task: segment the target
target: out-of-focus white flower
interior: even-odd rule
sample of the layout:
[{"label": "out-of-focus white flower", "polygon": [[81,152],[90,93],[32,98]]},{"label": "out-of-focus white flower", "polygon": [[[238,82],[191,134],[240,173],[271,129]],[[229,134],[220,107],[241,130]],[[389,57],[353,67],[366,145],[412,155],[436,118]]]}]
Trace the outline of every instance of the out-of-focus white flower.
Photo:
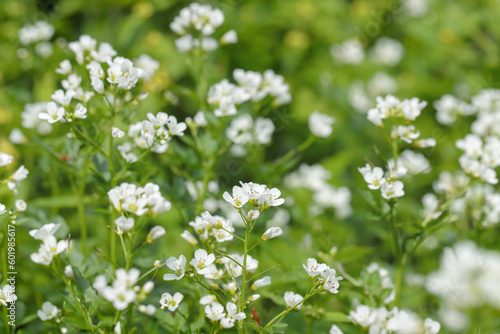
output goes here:
[{"label": "out-of-focus white flower", "polygon": [[14,294],[15,290],[10,284],[5,284],[1,290],[0,288],[0,304],[6,306],[7,306],[8,303],[12,303],[16,301],[18,297]]},{"label": "out-of-focus white flower", "polygon": [[153,227],[148,234],[146,239],[148,243],[152,243],[155,240],[161,237],[166,234],[166,229],[161,226],[158,225]]},{"label": "out-of-focus white flower", "polygon": [[47,301],[42,304],[42,306],[41,310],[38,310],[37,313],[38,317],[43,321],[51,320],[52,319],[58,316],[60,311],[57,307],[50,302],[48,301]]},{"label": "out-of-focus white flower", "polygon": [[238,42],[238,39],[237,34],[235,30],[229,30],[221,37],[220,42],[221,45],[230,44],[234,44]]},{"label": "out-of-focus white flower", "polygon": [[266,241],[273,238],[281,236],[283,233],[282,229],[279,227],[270,227],[262,236],[262,240],[265,241]]},{"label": "out-of-focus white flower", "polygon": [[326,138],[330,136],[333,131],[332,124],[336,121],[333,117],[323,114],[318,111],[315,111],[309,115],[309,127],[311,132],[316,136],[322,138]]},{"label": "out-of-focus white flower", "polygon": [[302,305],[301,304],[303,300],[303,297],[299,294],[295,294],[295,293],[291,291],[287,291],[284,295],[284,299],[287,306],[287,308],[294,308],[297,310],[299,310]]},{"label": "out-of-focus white flower", "polygon": [[18,212],[22,212],[26,211],[27,207],[27,205],[25,201],[21,199],[15,201],[15,205],[16,209]]},{"label": "out-of-focus white flower", "polygon": [[365,55],[362,44],[358,40],[354,39],[350,39],[345,41],[340,44],[335,44],[330,47],[330,52],[333,58],[337,61],[342,64],[354,64],[352,65],[360,64],[364,59]]},{"label": "out-of-focus white flower", "polygon": [[34,23],[26,25],[19,30],[18,34],[21,44],[25,45],[34,44],[42,41],[46,41],[51,39],[55,31],[54,27],[50,24],[44,21],[38,21]]},{"label": "out-of-focus white flower", "polygon": [[122,138],[125,134],[125,132],[116,127],[113,127],[112,130],[112,137],[117,138]]},{"label": "out-of-focus white flower", "polygon": [[3,152],[0,152],[0,167],[2,167],[10,165],[13,161],[14,157],[10,155]]},{"label": "out-of-focus white flower", "polygon": [[377,40],[375,44],[371,50],[371,56],[372,60],[376,63],[385,65],[390,66],[395,66],[400,62],[403,57],[404,53],[404,48],[402,44],[397,40],[385,37],[382,37]]}]

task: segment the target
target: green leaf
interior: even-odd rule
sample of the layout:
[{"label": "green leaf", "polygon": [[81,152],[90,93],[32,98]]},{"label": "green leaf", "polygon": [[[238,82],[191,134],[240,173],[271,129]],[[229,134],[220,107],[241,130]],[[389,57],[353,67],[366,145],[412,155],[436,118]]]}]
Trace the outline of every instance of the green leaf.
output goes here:
[{"label": "green leaf", "polygon": [[64,309],[71,312],[79,312],[79,310],[76,301],[72,295],[68,292],[64,290],[59,290],[58,292],[62,295],[65,300],[64,304],[63,305]]},{"label": "green leaf", "polygon": [[254,321],[245,321],[243,324],[244,327],[247,327],[252,329],[258,332],[260,332],[261,331],[261,327],[257,325],[258,324]]},{"label": "green leaf", "polygon": [[69,326],[79,329],[89,330],[87,329],[89,329],[86,323],[82,320],[78,318],[74,317],[64,317],[63,316],[62,321]]}]

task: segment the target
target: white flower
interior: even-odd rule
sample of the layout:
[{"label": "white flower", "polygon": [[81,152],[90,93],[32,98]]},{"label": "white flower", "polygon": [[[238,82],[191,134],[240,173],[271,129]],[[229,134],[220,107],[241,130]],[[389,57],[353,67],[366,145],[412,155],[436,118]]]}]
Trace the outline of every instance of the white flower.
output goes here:
[{"label": "white flower", "polygon": [[273,238],[281,236],[283,233],[282,229],[279,227],[270,227],[262,236],[262,240],[265,241],[266,241]]},{"label": "white flower", "polygon": [[73,90],[68,90],[65,92],[60,89],[55,91],[55,93],[51,95],[51,98],[62,106],[65,107],[69,106],[70,103],[75,93]]},{"label": "white flower", "polygon": [[217,302],[213,302],[212,304],[206,305],[204,310],[206,315],[210,320],[217,321],[225,317],[226,313],[224,312],[224,308],[221,304]]},{"label": "white flower", "polygon": [[150,316],[153,316],[156,310],[156,308],[154,305],[150,304],[148,305],[139,305],[138,309],[140,312]]},{"label": "white flower", "polygon": [[385,37],[380,37],[376,42],[371,51],[371,57],[375,63],[381,64],[389,66],[394,66],[398,64],[403,57],[404,53],[404,48],[402,44],[397,40]]},{"label": "white flower", "polygon": [[74,113],[74,117],[81,119],[85,119],[87,116],[87,108],[84,107],[81,103],[77,103]]},{"label": "white flower", "polygon": [[302,305],[301,304],[303,300],[303,297],[299,294],[295,294],[295,293],[291,291],[287,291],[284,295],[284,299],[287,306],[287,308],[294,308],[297,310],[299,310]]},{"label": "white flower", "polygon": [[3,152],[0,152],[0,167],[3,167],[8,165],[12,163],[14,158],[14,157],[10,155]]},{"label": "white flower", "polygon": [[65,276],[69,278],[73,278],[74,277],[74,273],[72,268],[71,265],[67,265],[64,270],[64,272]]},{"label": "white flower", "polygon": [[354,39],[344,41],[342,44],[335,44],[331,46],[330,51],[332,57],[340,63],[351,64],[358,64],[362,62],[365,56],[362,44],[358,40]]},{"label": "white flower", "polygon": [[181,293],[177,292],[172,296],[171,294],[167,293],[162,294],[160,301],[161,307],[163,309],[168,308],[169,311],[174,312],[179,306],[184,297]]},{"label": "white flower", "polygon": [[177,122],[177,120],[175,116],[169,116],[167,120],[167,124],[169,131],[172,136],[182,136],[184,135],[184,131],[187,129],[187,125],[183,122]]},{"label": "white flower", "polygon": [[115,57],[111,63],[107,71],[107,81],[113,84],[115,84],[120,88],[124,89],[129,90],[134,87],[137,83],[139,79],[143,77],[145,73],[144,70],[134,67],[132,62],[128,59],[121,57]]},{"label": "white flower", "polygon": [[19,200],[16,200],[15,205],[17,212],[24,212],[28,206],[27,207],[26,202],[21,199],[17,199]]},{"label": "white flower", "polygon": [[255,281],[252,285],[252,289],[254,290],[258,290],[256,289],[267,286],[271,284],[271,277],[269,276],[264,276],[264,277],[260,279]]},{"label": "white flower", "polygon": [[61,83],[64,89],[68,91],[75,91],[78,87],[79,89],[82,79],[82,78],[76,74],[72,73],[67,78],[67,79],[61,81]]},{"label": "white flower", "polygon": [[343,332],[338,326],[334,325],[332,325],[331,330],[330,328],[329,334],[343,334]]},{"label": "white flower", "polygon": [[72,68],[70,61],[67,59],[60,62],[59,66],[60,67],[56,69],[55,72],[63,75],[67,75],[71,74]]},{"label": "white flower", "polygon": [[221,319],[220,321],[223,328],[231,328],[233,327],[236,320],[242,320],[246,318],[246,314],[243,312],[237,312],[237,307],[234,303],[230,302],[228,302],[226,306],[227,313],[226,317]]},{"label": "white flower", "polygon": [[148,80],[153,77],[153,76],[158,69],[160,65],[160,63],[156,60],[146,54],[141,54],[134,62],[135,66],[145,71],[144,80]]},{"label": "white flower", "polygon": [[368,186],[368,188],[373,190],[378,189],[387,181],[384,177],[384,171],[379,167],[375,167],[372,169],[370,165],[368,163],[363,167],[358,168],[358,170],[362,175],[364,179]]},{"label": "white flower", "polygon": [[236,30],[228,30],[220,39],[220,41],[221,45],[228,44],[234,44],[238,42],[238,40],[237,33],[234,31]]},{"label": "white flower", "polygon": [[376,320],[376,315],[369,306],[363,305],[358,305],[355,310],[351,310],[349,313],[349,318],[354,324],[358,325],[363,328],[366,328],[372,325]]},{"label": "white flower", "polygon": [[37,314],[42,321],[45,321],[50,320],[58,316],[58,315],[60,311],[57,307],[50,302],[48,301],[47,301],[42,304],[42,309],[37,311]]},{"label": "white flower", "polygon": [[415,126],[412,125],[406,126],[401,125],[396,128],[395,127],[390,135],[394,138],[398,138],[399,136],[399,139],[408,143],[411,144],[413,140],[417,139],[420,135],[420,131],[415,131]]},{"label": "white flower", "polygon": [[236,208],[240,208],[248,202],[249,198],[249,197],[242,187],[234,186],[232,191],[233,195],[231,196],[228,192],[224,192],[223,197],[227,202],[231,204]]},{"label": "white flower", "polygon": [[116,56],[118,54],[117,53],[109,43],[103,42],[99,44],[99,46],[98,50],[92,50],[91,49],[90,54],[92,58],[93,59],[98,62],[103,63],[107,62],[107,63],[111,62],[112,57]]},{"label": "white flower", "polygon": [[257,210],[250,210],[247,214],[247,218],[246,216],[247,221],[251,222],[254,221],[259,218],[260,214],[261,213]]},{"label": "white flower", "polygon": [[157,225],[159,226],[154,226],[150,231],[147,236],[147,242],[150,243],[157,239],[166,234],[166,230],[161,226]]},{"label": "white flower", "polygon": [[48,102],[46,108],[46,112],[43,112],[38,114],[39,119],[46,120],[49,124],[55,123],[61,120],[65,114],[65,112],[64,108],[60,107],[54,102]]},{"label": "white flower", "polygon": [[4,205],[0,203],[0,215],[2,215],[6,213],[7,211],[5,205]]},{"label": "white flower", "polygon": [[196,245],[198,242],[194,236],[187,230],[184,230],[181,234],[180,236],[185,240],[191,244],[194,245]]},{"label": "white flower", "polygon": [[483,153],[483,142],[479,136],[472,134],[468,134],[462,139],[457,140],[456,143],[456,147],[464,151],[466,155],[472,158],[476,158],[480,157]]},{"label": "white flower", "polygon": [[193,119],[195,123],[202,127],[205,127],[208,123],[205,117],[203,112],[202,111],[198,111],[194,117]]},{"label": "white flower", "polygon": [[113,127],[112,130],[112,137],[115,138],[122,138],[125,134],[125,132],[116,127]]},{"label": "white flower", "polygon": [[191,265],[195,268],[198,273],[199,274],[203,274],[207,272],[206,267],[212,264],[215,260],[215,255],[213,254],[208,254],[206,250],[202,249],[199,249],[195,251],[194,258],[191,260],[190,265]]},{"label": "white flower", "polygon": [[165,274],[163,277],[164,281],[179,280],[184,277],[185,271],[186,259],[184,255],[180,255],[178,259],[174,257],[170,257],[166,262],[167,267],[174,271],[176,273],[174,274]]},{"label": "white flower", "polygon": [[405,193],[403,189],[404,187],[404,183],[398,180],[394,182],[385,182],[381,187],[381,193],[383,198],[388,199],[400,197],[404,196]]},{"label": "white flower", "polygon": [[79,41],[71,42],[67,46],[75,53],[76,59],[79,64],[82,64],[84,60],[84,57],[96,48],[97,44],[96,40],[87,35],[84,35],[80,36]]},{"label": "white flower", "polygon": [[21,28],[18,32],[19,39],[22,45],[26,45],[38,43],[38,42],[50,40],[54,33],[55,29],[52,25],[47,22],[43,21],[38,21],[33,24],[27,24]]},{"label": "white flower", "polygon": [[1,290],[0,288],[0,304],[6,306],[7,306],[7,303],[11,303],[16,301],[18,297],[14,294],[15,290],[10,284],[6,284]]},{"label": "white flower", "polygon": [[332,128],[332,124],[336,121],[333,117],[323,114],[318,111],[315,111],[309,115],[309,127],[311,132],[316,136],[321,138],[325,138],[329,137],[332,133],[333,129]]},{"label": "white flower", "polygon": [[60,224],[49,223],[44,225],[39,229],[35,229],[30,231],[29,233],[34,239],[38,240],[42,240],[42,241],[51,236],[53,236],[60,226]]},{"label": "white flower", "polygon": [[126,232],[130,231],[134,226],[135,225],[135,221],[134,218],[130,217],[128,218],[124,216],[120,216],[115,220],[115,224],[119,229],[120,230]]},{"label": "white flower", "polygon": [[440,331],[441,327],[441,324],[438,322],[430,318],[426,318],[424,321],[425,334],[436,334]]},{"label": "white flower", "polygon": [[213,295],[206,295],[202,297],[199,302],[202,305],[208,305],[214,303],[212,302],[216,302],[217,298]]},{"label": "white flower", "polygon": [[420,115],[422,110],[426,107],[427,103],[426,101],[420,101],[418,98],[414,97],[415,98],[407,99],[402,101],[401,105],[403,116],[407,119],[411,121],[413,121]]},{"label": "white flower", "polygon": [[328,269],[327,265],[323,263],[318,263],[316,259],[310,257],[307,261],[307,265],[303,264],[304,269],[305,269],[309,276],[310,277],[314,277],[318,275],[320,275]]},{"label": "white flower", "polygon": [[240,181],[243,190],[249,198],[251,200],[257,200],[262,198],[266,193],[266,189],[267,189],[266,185],[257,184],[252,182],[244,183]]}]

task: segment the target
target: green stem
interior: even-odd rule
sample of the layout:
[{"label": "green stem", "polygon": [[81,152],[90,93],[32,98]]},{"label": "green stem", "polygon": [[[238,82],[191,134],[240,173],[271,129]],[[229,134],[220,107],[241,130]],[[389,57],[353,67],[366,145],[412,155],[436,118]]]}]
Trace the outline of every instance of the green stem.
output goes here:
[{"label": "green stem", "polygon": [[190,328],[190,323],[187,317],[188,316],[186,316],[181,312],[179,310],[175,311],[182,316],[185,320],[188,328],[188,333],[192,333],[191,326]]},{"label": "green stem", "polygon": [[298,154],[302,152],[306,149],[313,143],[315,139],[314,135],[311,134],[304,142],[295,148],[291,150],[285,155],[276,162],[275,165],[283,165],[287,163],[287,162]]},{"label": "green stem", "polygon": [[400,298],[401,296],[404,273],[408,257],[404,254],[399,264],[398,265],[397,273],[395,287],[395,296],[394,305],[398,307],[399,307],[400,303]]},{"label": "green stem", "polygon": [[78,306],[78,308],[89,328],[92,333],[96,333],[95,332],[94,326],[91,320],[85,311],[84,307],[81,304],[81,303],[76,294],[71,283],[65,278],[61,275],[65,284],[66,284],[70,291]]},{"label": "green stem", "polygon": [[313,288],[311,292],[307,294],[301,302],[293,307],[286,309],[276,316],[269,322],[263,327],[261,333],[264,333],[264,330],[270,326],[272,324],[279,319],[283,317],[288,313],[294,310],[298,307],[302,305],[311,297],[316,293],[316,289]]},{"label": "green stem", "polygon": [[86,154],[84,158],[83,168],[81,178],[81,184],[77,195],[78,197],[77,208],[79,219],[80,224],[81,242],[81,249],[83,254],[86,255],[87,228],[85,216],[85,209],[84,200],[86,181],[88,167],[89,159],[89,154]]}]

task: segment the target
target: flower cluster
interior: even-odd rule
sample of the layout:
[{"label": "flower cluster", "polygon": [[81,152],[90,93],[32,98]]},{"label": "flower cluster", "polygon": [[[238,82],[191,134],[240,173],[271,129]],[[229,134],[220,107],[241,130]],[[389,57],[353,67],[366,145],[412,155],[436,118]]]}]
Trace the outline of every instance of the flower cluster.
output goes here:
[{"label": "flower cluster", "polygon": [[41,120],[39,117],[40,113],[45,113],[47,109],[47,102],[36,102],[38,103],[25,104],[23,112],[21,114],[22,122],[22,126],[27,129],[36,129],[38,133],[44,135],[48,134],[52,132],[52,124]]},{"label": "flower cluster", "polygon": [[492,184],[498,184],[498,179],[494,169],[500,165],[500,139],[497,137],[487,137],[484,141],[477,135],[473,134],[469,134],[464,138],[456,141],[456,147],[465,152],[459,159],[460,165],[466,174],[470,175],[483,181]]},{"label": "flower cluster", "polygon": [[37,253],[31,254],[31,260],[36,263],[44,265],[50,265],[54,257],[56,257],[67,249],[71,250],[71,242],[68,240],[62,240],[58,241],[54,236],[60,226],[60,224],[49,223],[44,225],[39,229],[32,230],[28,233],[36,240],[40,240],[43,242],[40,247]]},{"label": "flower cluster", "polygon": [[215,50],[221,44],[232,44],[237,42],[237,36],[235,31],[231,30],[227,32],[221,37],[219,41],[212,37],[218,27],[222,25],[224,21],[224,15],[222,11],[218,9],[214,9],[211,5],[202,5],[198,3],[193,3],[179,11],[179,16],[175,17],[173,22],[170,23],[170,29],[182,37],[177,38],[175,42],[177,49],[181,52],[191,52],[198,50],[205,52],[209,52]]},{"label": "flower cluster", "polygon": [[136,285],[139,279],[140,273],[138,269],[133,268],[128,271],[120,268],[115,270],[115,277],[111,286],[107,284],[105,275],[98,275],[95,280],[92,286],[97,292],[103,296],[103,298],[112,303],[114,308],[117,310],[125,310],[132,302],[144,300],[148,294],[154,289],[154,283],[151,281],[146,282],[142,287]]},{"label": "flower cluster", "polygon": [[247,147],[269,144],[271,141],[271,137],[275,129],[275,127],[271,119],[259,117],[254,121],[252,117],[248,114],[244,114],[244,115],[234,118],[226,129],[226,134],[228,138],[233,144],[231,148],[231,153],[235,156],[241,157],[247,155]]},{"label": "flower cluster", "polygon": [[[149,149],[153,152],[158,153],[165,153],[168,147],[170,142],[174,136],[183,136],[187,127],[184,122],[178,122],[176,117],[159,111],[156,115],[149,113],[147,115],[148,120],[129,125],[128,136],[134,140],[135,146],[144,149]],[[130,143],[125,143],[118,148],[123,157],[126,161],[133,162],[137,160],[137,156],[131,152],[134,146]]]},{"label": "flower cluster", "polygon": [[280,106],[288,103],[292,100],[289,91],[289,86],[284,81],[283,76],[275,74],[272,70],[267,70],[262,74],[252,71],[245,71],[241,69],[234,69],[233,76],[238,85],[232,84],[226,79],[210,87],[208,94],[208,103],[216,108],[214,111],[215,116],[219,117],[235,115],[237,111],[236,107],[241,104],[247,101],[257,102],[262,101],[267,97],[271,98],[271,103],[275,106]]},{"label": "flower cluster", "polygon": [[313,192],[314,204],[310,206],[308,214],[315,216],[321,214],[326,208],[333,208],[337,217],[344,218],[351,215],[352,209],[350,204],[352,196],[350,190],[346,187],[341,187],[337,188],[327,182],[331,177],[331,173],[322,166],[318,164],[310,166],[302,163],[297,170],[285,176],[285,184],[290,188],[306,188]]},{"label": "flower cluster", "polygon": [[315,278],[317,284],[322,285],[323,289],[333,294],[338,293],[338,289],[340,285],[338,282],[344,278],[341,276],[336,276],[336,272],[335,269],[331,268],[327,265],[323,263],[319,263],[315,258],[309,258],[303,266],[307,273],[310,278]]},{"label": "flower cluster", "polygon": [[[456,331],[462,331],[467,325],[467,313],[472,309],[486,304],[496,309],[500,309],[500,290],[497,283],[500,276],[500,253],[478,248],[475,244],[469,241],[464,241],[457,244],[452,248],[446,248],[442,254],[439,269],[429,274],[426,281],[426,287],[428,291],[440,297],[445,303],[444,308],[441,313],[445,325]],[[449,321],[446,320],[461,319],[459,322]]]},{"label": "flower cluster", "polygon": [[[390,118],[393,118],[403,123],[414,121],[420,114],[427,104],[425,101],[421,101],[417,98],[407,99],[401,101],[393,95],[388,95],[385,97],[377,97],[376,102],[377,102],[376,107],[369,110],[367,116],[368,120],[379,127],[383,127],[383,121]],[[401,140],[412,140],[411,136],[415,136],[414,128],[399,128],[399,127],[393,130],[394,134],[399,136]],[[408,132],[412,133],[414,134],[405,134]]]},{"label": "flower cluster", "polygon": [[[49,41],[55,33],[55,30],[53,26],[47,22],[43,21],[38,21],[31,24],[27,24],[21,28],[18,32],[18,36],[20,41],[22,45],[26,47],[34,45],[34,49],[37,55],[45,58],[51,56],[53,52],[53,46]],[[23,48],[20,48],[17,53],[20,58],[25,58],[28,54],[27,50]]]},{"label": "flower cluster", "polygon": [[434,102],[433,106],[437,110],[436,117],[437,121],[442,124],[449,126],[455,123],[457,116],[465,116],[470,115],[476,113],[473,107],[462,100],[450,94],[446,94],[438,100]]},{"label": "flower cluster", "polygon": [[123,213],[131,213],[137,216],[141,216],[145,215],[154,217],[166,211],[170,210],[172,204],[161,195],[158,184],[148,183],[143,187],[139,187],[134,184],[122,183],[121,185],[114,188],[108,192],[108,196],[112,204],[117,211]]},{"label": "flower cluster", "polygon": [[227,303],[225,309],[223,305],[215,301],[205,306],[205,311],[206,317],[215,322],[220,321],[220,326],[227,329],[234,327],[235,321],[238,320],[242,320],[246,318],[246,314],[243,312],[238,312],[237,307],[234,303],[230,302]]},{"label": "flower cluster", "polygon": [[349,318],[352,322],[354,324],[364,329],[368,329],[369,333],[380,334],[389,332],[397,334],[407,334],[411,333],[418,334],[434,334],[438,333],[441,327],[440,323],[429,318],[427,318],[423,321],[415,314],[408,310],[401,310],[396,307],[389,311],[386,307],[373,308],[366,305],[358,305],[355,309],[350,311]]}]

